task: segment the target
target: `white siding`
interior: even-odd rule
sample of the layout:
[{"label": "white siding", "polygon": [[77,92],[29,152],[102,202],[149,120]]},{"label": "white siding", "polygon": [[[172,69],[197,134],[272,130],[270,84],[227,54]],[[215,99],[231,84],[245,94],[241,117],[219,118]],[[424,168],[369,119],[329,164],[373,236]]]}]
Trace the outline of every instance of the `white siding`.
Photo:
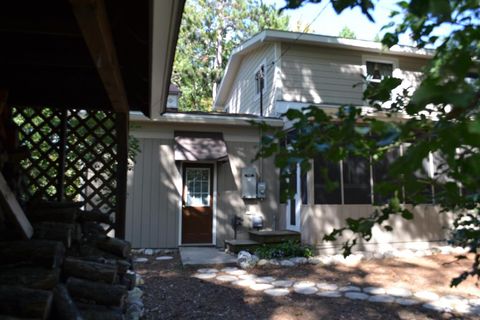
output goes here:
[{"label": "white siding", "polygon": [[238,113],[255,114],[259,115],[260,105],[259,99],[256,98],[255,85],[255,73],[263,62],[265,62],[265,84],[263,100],[265,115],[267,114],[269,109],[271,109],[274,98],[274,92],[272,87],[275,69],[273,63],[275,59],[274,44],[266,44],[247,54],[243,59],[237,73],[225,105],[226,110],[230,113]]},{"label": "white siding", "polygon": [[362,78],[364,71],[363,61],[365,56],[372,57],[377,57],[382,60],[391,60],[396,63],[397,68],[394,72],[394,76],[399,76],[405,79],[403,87],[408,87],[416,84],[420,75],[419,71],[425,60],[365,52],[351,50],[301,45],[292,46],[282,45],[285,49],[281,62],[281,72],[280,79],[281,93],[279,100],[290,102],[296,102],[335,105],[348,104],[363,105],[362,95],[363,91]]}]

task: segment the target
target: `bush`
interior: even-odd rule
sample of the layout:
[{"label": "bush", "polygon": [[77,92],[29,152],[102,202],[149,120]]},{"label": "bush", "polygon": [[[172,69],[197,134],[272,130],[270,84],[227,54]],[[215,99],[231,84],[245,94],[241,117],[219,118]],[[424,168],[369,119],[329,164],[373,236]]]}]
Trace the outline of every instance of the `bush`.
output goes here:
[{"label": "bush", "polygon": [[311,247],[306,245],[302,245],[300,242],[291,240],[289,241],[277,244],[264,244],[260,247],[255,250],[254,254],[260,258],[265,259],[287,258],[294,257],[305,257],[307,258],[313,256],[313,251]]}]

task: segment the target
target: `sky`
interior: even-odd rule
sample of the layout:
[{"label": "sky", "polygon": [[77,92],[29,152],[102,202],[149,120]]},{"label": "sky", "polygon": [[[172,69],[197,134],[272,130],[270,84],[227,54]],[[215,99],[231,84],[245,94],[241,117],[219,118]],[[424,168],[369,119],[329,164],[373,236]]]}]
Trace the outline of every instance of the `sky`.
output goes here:
[{"label": "sky", "polygon": [[[347,26],[354,31],[357,39],[368,40],[373,40],[380,31],[381,27],[390,22],[389,16],[390,10],[397,8],[395,3],[399,0],[384,0],[378,1],[372,14],[375,23],[370,22],[367,17],[362,14],[359,8],[345,10],[338,16],[329,2],[323,1],[319,4],[313,4],[309,3],[298,9],[285,11],[290,18],[290,29],[293,29],[297,22],[300,21],[302,25],[307,25],[311,23],[311,27],[315,33],[326,35],[337,36],[343,27]],[[285,4],[285,0],[264,0],[264,3],[272,4],[277,8],[282,8]],[[401,44],[412,44],[407,35],[399,39]],[[316,17],[326,4],[326,7],[316,19]]]}]

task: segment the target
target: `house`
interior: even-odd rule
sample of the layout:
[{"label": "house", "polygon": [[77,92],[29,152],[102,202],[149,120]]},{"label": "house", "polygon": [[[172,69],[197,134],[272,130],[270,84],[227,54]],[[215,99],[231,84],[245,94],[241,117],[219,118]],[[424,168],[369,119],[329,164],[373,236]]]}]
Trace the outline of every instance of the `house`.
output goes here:
[{"label": "house", "polygon": [[[315,104],[331,112],[343,104],[364,105],[362,81],[366,75],[373,81],[380,81],[382,76],[391,75],[404,79],[403,88],[414,87],[421,76],[421,69],[431,57],[431,52],[405,47],[395,47],[386,51],[378,43],[299,33],[267,30],[256,35],[234,50],[229,61],[215,101],[216,113],[195,113],[167,112],[153,121],[132,116],[132,134],[139,139],[142,150],[128,179],[127,222],[127,238],[137,247],[175,247],[180,245],[205,244],[223,246],[226,239],[247,239],[255,221],[263,222],[262,230],[290,230],[301,233],[301,240],[321,250],[335,251],[340,243],[323,243],[322,238],[324,234],[341,225],[347,217],[361,217],[373,211],[373,184],[380,176],[381,168],[372,168],[368,162],[348,161],[341,163],[325,163],[318,159],[313,159],[313,169],[305,174],[297,170],[295,185],[296,191],[294,199],[280,204],[279,170],[275,168],[271,159],[255,160],[256,149],[260,143],[260,129],[251,126],[249,121],[263,121],[288,131],[290,125],[280,115],[291,108],[300,108]],[[390,233],[375,228],[372,241],[361,244],[361,249],[368,250],[406,246],[427,247],[433,242],[445,239],[449,221],[433,204],[415,208],[418,213],[413,224],[394,217],[391,225],[396,229]],[[331,177],[341,183],[341,189],[327,193],[318,170],[328,165]],[[247,176],[257,179],[258,190],[266,186],[266,195],[248,195],[249,183]],[[199,202],[201,208],[189,213],[189,201]],[[434,167],[429,161],[426,169]],[[172,90],[172,99],[178,92]],[[209,187],[196,187],[195,183]]]},{"label": "house", "polygon": [[[214,245],[222,247],[225,240],[236,238],[246,240],[252,220],[260,219],[265,229],[278,230],[278,173],[271,158],[255,160],[260,141],[260,131],[252,126],[249,121],[260,121],[258,117],[252,115],[192,112],[185,113],[171,110],[153,120],[138,114],[131,114],[131,135],[138,139],[140,150],[132,170],[128,172],[126,237],[134,247],[149,248],[174,248],[181,245]],[[267,187],[264,195],[256,195],[256,181],[265,183]],[[262,118],[271,125],[282,129],[283,122],[276,118]],[[171,87],[170,106],[175,106],[176,89]],[[254,189],[247,190],[242,182],[249,180]]]},{"label": "house", "polygon": [[[256,35],[234,50],[229,60],[215,103],[215,108],[231,114],[242,113],[276,118],[291,108],[299,109],[314,104],[329,112],[335,111],[340,105],[349,104],[365,106],[362,96],[365,77],[372,82],[379,82],[383,76],[393,76],[403,79],[401,89],[415,88],[422,75],[421,70],[432,56],[431,51],[396,45],[389,50],[374,42],[291,32],[267,30]],[[339,163],[328,163],[320,159],[312,159],[313,169],[304,174],[297,170],[295,185],[295,198],[279,206],[280,228],[301,232],[302,241],[324,251],[335,251],[340,242],[334,244],[322,241],[323,235],[343,225],[346,218],[366,216],[374,210],[373,202],[379,197],[373,193],[373,186],[381,177],[387,163],[370,164],[368,160],[348,159]],[[415,208],[415,219],[413,223],[398,217],[392,218],[393,232],[387,232],[375,227],[372,240],[360,244],[360,250],[388,250],[394,247],[427,247],[433,242],[445,239],[450,221],[448,215],[439,215],[437,206],[427,204]],[[319,170],[327,167],[331,179],[341,185],[338,190],[331,192],[326,189]],[[425,163],[425,173],[433,176],[435,162],[432,156]],[[288,130],[291,125],[285,120],[284,129]]]}]

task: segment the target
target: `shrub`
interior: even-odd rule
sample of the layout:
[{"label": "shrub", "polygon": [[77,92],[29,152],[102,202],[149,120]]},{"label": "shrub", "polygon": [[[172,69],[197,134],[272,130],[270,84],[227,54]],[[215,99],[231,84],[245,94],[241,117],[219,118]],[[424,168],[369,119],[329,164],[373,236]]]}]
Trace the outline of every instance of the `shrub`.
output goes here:
[{"label": "shrub", "polygon": [[260,258],[265,259],[287,258],[294,257],[305,257],[307,258],[313,256],[313,251],[311,247],[306,245],[303,245],[299,242],[290,240],[285,242],[277,244],[264,244],[256,249],[253,253]]}]

